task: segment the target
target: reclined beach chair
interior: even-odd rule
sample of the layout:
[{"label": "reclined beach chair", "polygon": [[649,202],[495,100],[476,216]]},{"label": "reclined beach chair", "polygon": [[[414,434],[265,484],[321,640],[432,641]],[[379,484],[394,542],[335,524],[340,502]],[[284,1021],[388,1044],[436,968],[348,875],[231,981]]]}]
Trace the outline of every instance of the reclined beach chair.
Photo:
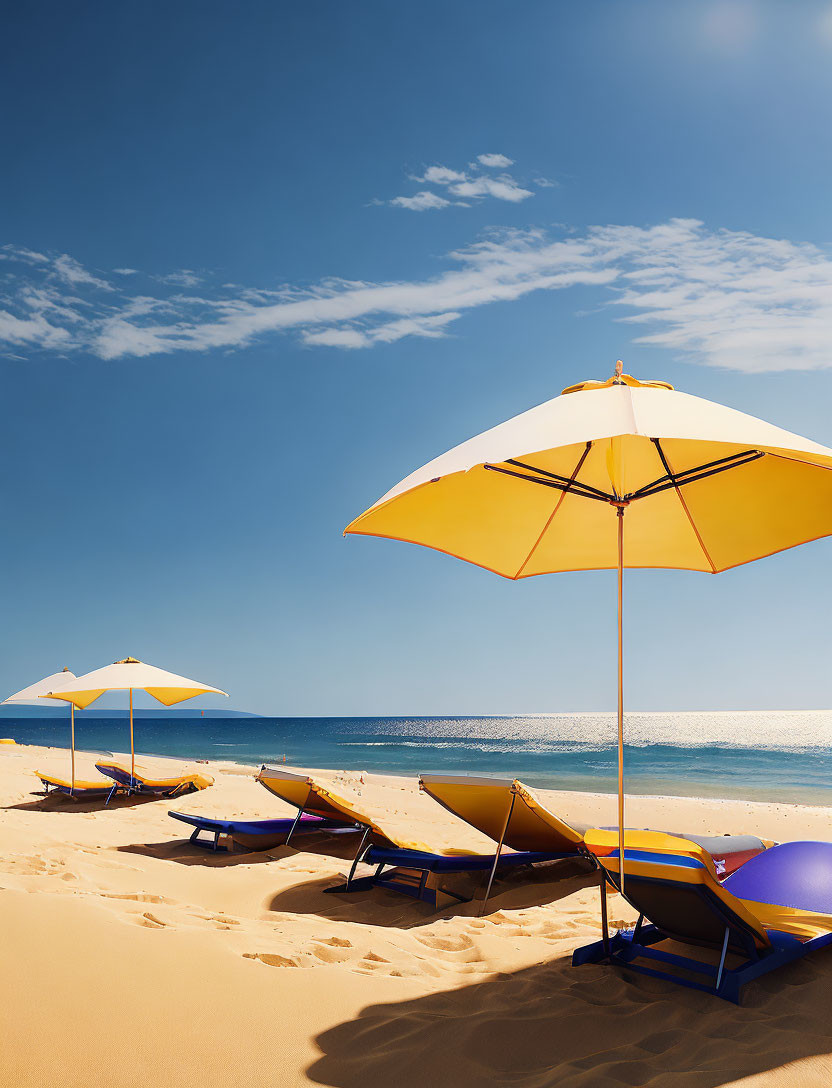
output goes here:
[{"label": "reclined beach chair", "polygon": [[[419,781],[421,789],[449,811],[496,841],[499,849],[503,843],[516,849],[535,850],[562,849],[564,843],[582,844],[586,826],[575,822],[568,823],[549,809],[533,791],[518,780],[432,774],[422,774]],[[749,835],[701,836],[684,833],[682,837],[689,839],[705,849],[711,856],[718,876],[726,877],[751,858],[775,843]]]},{"label": "reclined beach chair", "polygon": [[271,768],[263,765],[255,780],[276,796],[298,810],[285,842],[287,846],[306,816],[328,821],[328,830],[334,833],[355,832],[363,829],[363,825],[349,813],[344,810],[350,807],[346,801],[333,805],[326,787],[309,777],[277,768]]},{"label": "reclined beach chair", "polygon": [[[586,856],[576,849],[581,840],[579,832],[574,839],[564,839],[558,850],[507,850],[493,854],[480,854],[464,848],[436,851],[423,842],[401,838],[392,831],[381,826],[376,818],[335,794],[326,786],[311,778],[263,766],[257,780],[281,798],[298,807],[299,812],[335,819],[340,817],[344,825],[362,830],[362,836],[345,884],[326,890],[330,892],[349,892],[376,886],[388,888],[438,906],[438,895],[445,894],[462,903],[470,900],[442,884],[442,878],[450,874],[496,871],[497,865],[505,868]],[[372,876],[354,879],[359,862],[377,867]]]},{"label": "reclined beach chair", "polygon": [[213,777],[201,772],[189,771],[167,777],[160,777],[136,762],[131,774],[130,762],[124,763],[114,759],[103,759],[96,762],[96,769],[113,781],[111,788],[111,796],[120,789],[130,793],[136,793],[161,797],[173,797],[185,792],[200,790],[212,785],[214,781]]},{"label": "reclined beach chair", "polygon": [[584,825],[572,825],[562,820],[543,805],[533,792],[517,780],[437,774],[422,774],[419,779],[419,787],[443,807],[496,842],[497,847],[482,907],[484,913],[504,847],[508,846],[511,850],[536,854],[543,860],[580,856],[591,857],[583,847]]},{"label": "reclined beach chair", "polygon": [[[299,822],[295,817],[250,820],[238,819],[223,820],[210,818],[199,815],[169,811],[168,816],[193,826],[194,830],[188,840],[196,845],[217,851],[224,848],[219,845],[220,835],[229,836],[236,845],[251,851],[260,851],[285,844],[292,830],[296,834],[320,832],[334,827],[333,822],[314,815],[302,815]],[[206,841],[199,837],[203,831],[213,836],[213,840]]]},{"label": "reclined beach chair", "polygon": [[65,794],[76,800],[92,800],[108,796],[113,788],[112,781],[102,776],[90,777],[75,777],[74,785],[70,777],[64,777],[35,770],[36,775],[44,785],[44,791],[47,795],[52,791]]},{"label": "reclined beach chair", "polygon": [[[640,913],[635,928],[608,937],[604,886],[601,893],[603,939],[574,951],[573,965],[605,962],[710,993],[739,1004],[741,988],[748,982],[832,942],[832,842],[793,842],[776,845],[756,855],[720,884],[708,852],[689,839],[653,832],[625,832],[624,898]],[[599,861],[605,880],[620,891],[618,832],[591,830],[585,836],[586,844]],[[718,964],[655,947],[666,940],[718,950]]]}]

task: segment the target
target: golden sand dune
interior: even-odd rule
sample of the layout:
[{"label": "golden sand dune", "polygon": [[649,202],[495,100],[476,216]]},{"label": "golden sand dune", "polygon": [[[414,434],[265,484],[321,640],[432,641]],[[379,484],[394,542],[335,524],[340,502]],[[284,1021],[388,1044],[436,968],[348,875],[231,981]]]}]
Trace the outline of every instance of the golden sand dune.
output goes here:
[{"label": "golden sand dune", "polygon": [[[251,770],[219,762],[208,767],[217,785],[174,802],[118,799],[110,807],[39,795],[33,768],[62,765],[67,753],[4,745],[0,752],[0,996],[0,1084],[20,1086],[222,1086],[323,1084],[347,1088],[427,1086],[655,1086],[780,1085],[826,1088],[832,1083],[831,950],[750,984],[742,1008],[642,977],[627,979],[601,966],[570,967],[570,950],[598,934],[598,894],[594,875],[572,862],[530,881],[515,876],[499,884],[485,919],[476,902],[440,911],[388,891],[323,895],[346,871],[356,840],[299,840],[300,850],[282,847],[262,853],[210,853],[187,844],[187,829],[166,816],[169,807],[216,816],[281,816],[290,812],[253,781]],[[630,803],[631,822],[694,832],[752,831],[775,839],[832,838],[832,809],[752,803],[640,798]],[[402,779],[321,772],[335,791],[379,812],[403,830],[428,827],[431,840],[479,848],[485,841]],[[613,823],[614,797],[550,793],[552,807],[579,822]],[[630,909],[610,895],[610,920],[632,920]]]}]

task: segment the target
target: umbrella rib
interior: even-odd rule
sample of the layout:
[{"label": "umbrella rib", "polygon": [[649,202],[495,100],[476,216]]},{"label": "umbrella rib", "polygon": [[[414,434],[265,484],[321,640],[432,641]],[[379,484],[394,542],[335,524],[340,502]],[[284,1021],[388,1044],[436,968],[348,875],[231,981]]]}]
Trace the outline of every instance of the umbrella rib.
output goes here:
[{"label": "umbrella rib", "polygon": [[[482,467],[488,471],[493,471],[519,479],[545,486],[564,492],[570,492],[581,497],[607,503],[616,503],[615,495],[607,494],[580,482],[572,481],[565,477],[558,477],[551,473],[545,473],[545,478],[515,471],[500,465],[488,463],[484,463]],[[505,464],[514,464],[534,472],[544,473],[544,471],[510,459]]]},{"label": "umbrella rib", "polygon": [[[672,487],[677,488],[744,465],[764,456],[763,452],[751,449],[737,454],[675,473],[669,471],[649,484],[645,485],[636,491],[624,497],[628,500],[634,500],[651,496]],[[651,440],[654,444],[658,442],[657,438]]]},{"label": "umbrella rib", "polygon": [[[547,519],[545,524],[534,543],[528,554],[514,576],[514,580],[519,579],[530,560],[559,510],[569,490],[568,485],[562,491],[553,509]],[[570,478],[570,483],[574,482],[587,457],[592,445],[592,441],[588,441]]]},{"label": "umbrella rib", "polygon": [[[507,458],[506,463],[535,473],[544,478],[535,482],[543,482],[552,481],[561,485],[567,490],[579,489],[588,497],[594,497],[600,500],[608,502],[614,500],[615,496],[611,495],[584,482],[575,480],[575,473],[569,478],[529,464],[514,458]],[[587,452],[592,443],[588,442],[585,452]],[[583,461],[583,456],[578,466],[578,471]]]},{"label": "umbrella rib", "polygon": [[683,495],[680,487],[677,483],[658,439],[652,439],[666,473],[673,483],[679,501],[700,546],[711,568],[712,573],[717,573],[717,569],[698,529]]}]

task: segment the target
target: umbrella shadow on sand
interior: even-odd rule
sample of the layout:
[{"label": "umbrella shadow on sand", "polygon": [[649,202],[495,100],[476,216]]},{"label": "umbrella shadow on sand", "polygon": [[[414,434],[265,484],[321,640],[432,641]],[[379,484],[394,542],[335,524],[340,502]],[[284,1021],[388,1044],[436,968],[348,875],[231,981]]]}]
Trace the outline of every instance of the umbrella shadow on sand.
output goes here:
[{"label": "umbrella shadow on sand", "polygon": [[306,1070],[310,1081],[338,1088],[357,1088],[394,1083],[400,1088],[512,1085],[594,1088],[627,1085],[684,1085],[688,1088],[713,1088],[759,1074],[759,1085],[799,1084],[803,1088],[820,1088],[832,1082],[832,1023],[828,1016],[828,996],[832,982],[832,954],[827,950],[747,986],[743,1007],[641,976],[625,975],[601,966],[572,967],[568,955],[514,973],[493,975],[486,981],[412,999],[367,1006],[356,1019],[322,1032],[315,1040],[323,1055]]}]

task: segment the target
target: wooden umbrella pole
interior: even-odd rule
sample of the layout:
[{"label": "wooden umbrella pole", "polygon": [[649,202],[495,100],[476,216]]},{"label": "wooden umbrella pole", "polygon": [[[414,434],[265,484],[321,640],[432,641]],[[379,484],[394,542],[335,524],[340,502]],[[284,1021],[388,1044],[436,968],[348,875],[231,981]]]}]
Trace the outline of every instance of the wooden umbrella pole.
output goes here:
[{"label": "wooden umbrella pole", "polygon": [[620,504],[617,509],[618,517],[618,684],[618,813],[619,835],[619,862],[620,888],[623,895],[624,889],[624,750],[623,741],[624,737],[623,726],[623,575],[624,541],[623,535],[624,521],[624,507]]},{"label": "wooden umbrella pole", "polygon": [[129,695],[130,730],[131,754],[131,788],[134,784],[134,772],[135,766],[134,743],[133,703],[133,689],[129,688]]},{"label": "wooden umbrella pole", "polygon": [[70,703],[71,711],[71,783],[70,796],[74,795],[75,777],[75,707],[74,703]]}]

